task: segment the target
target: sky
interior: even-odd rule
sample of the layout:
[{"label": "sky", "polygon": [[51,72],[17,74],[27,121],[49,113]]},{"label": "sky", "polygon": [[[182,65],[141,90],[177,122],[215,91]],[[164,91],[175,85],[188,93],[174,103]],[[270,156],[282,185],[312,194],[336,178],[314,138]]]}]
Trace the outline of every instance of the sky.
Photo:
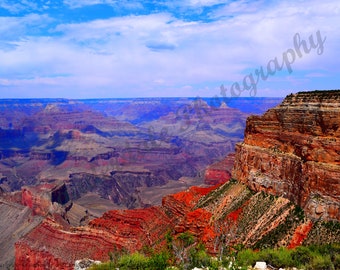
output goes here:
[{"label": "sky", "polygon": [[48,1],[0,0],[0,98],[119,98],[142,97],[204,97],[239,96],[243,97],[256,96],[280,97],[299,91],[331,89],[339,89],[340,79],[340,0],[287,1],[261,0],[257,1],[185,0],[181,1],[97,0],[52,0]]}]

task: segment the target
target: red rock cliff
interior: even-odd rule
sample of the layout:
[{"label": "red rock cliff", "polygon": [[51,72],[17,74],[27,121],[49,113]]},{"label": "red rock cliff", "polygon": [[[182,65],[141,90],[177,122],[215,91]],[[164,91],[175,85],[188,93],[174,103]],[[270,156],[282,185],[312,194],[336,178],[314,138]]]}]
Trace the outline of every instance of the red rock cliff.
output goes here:
[{"label": "red rock cliff", "polygon": [[[314,228],[312,223],[309,219],[305,219],[298,210],[288,199],[273,196],[260,192],[254,193],[245,185],[234,181],[230,181],[220,186],[208,188],[193,187],[185,191],[164,198],[162,206],[143,209],[109,211],[100,218],[92,220],[88,226],[76,227],[63,226],[55,220],[48,218],[15,243],[15,269],[73,269],[74,260],[88,258],[105,261],[109,259],[109,253],[124,249],[130,252],[140,250],[145,246],[151,246],[157,249],[166,244],[165,235],[169,231],[175,238],[183,232],[191,232],[198,241],[204,243],[210,253],[217,254],[226,246],[230,245],[241,244],[247,247],[260,248],[278,246],[287,246],[294,247],[306,241],[310,243],[321,242],[325,243],[338,242],[340,235],[339,230],[328,229],[320,239],[320,228]],[[327,227],[321,229],[325,231]]]},{"label": "red rock cliff", "polygon": [[151,246],[160,245],[159,241],[171,226],[170,220],[158,207],[152,207],[147,209],[131,210],[115,210],[107,212],[101,217],[90,222],[89,226],[68,228],[61,225],[51,218],[47,218],[38,226],[15,244],[15,269],[73,269],[75,260],[86,258],[98,260],[109,260],[109,253],[115,250],[120,250],[124,249],[130,252],[141,250],[143,246]]},{"label": "red rock cliff", "polygon": [[304,208],[311,218],[320,218],[328,220],[340,220],[340,105],[340,90],[336,91],[325,91],[303,92],[289,95],[279,106],[269,110],[262,116],[252,116],[247,119],[244,142],[236,146],[235,164],[233,170],[232,177],[246,184],[253,190],[264,190],[269,193],[285,197]]},{"label": "red rock cliff", "polygon": [[204,182],[209,185],[215,185],[224,183],[228,181],[229,181],[234,162],[234,158],[235,156],[233,152],[232,154],[230,154],[222,160],[211,165],[206,169],[204,177]]}]

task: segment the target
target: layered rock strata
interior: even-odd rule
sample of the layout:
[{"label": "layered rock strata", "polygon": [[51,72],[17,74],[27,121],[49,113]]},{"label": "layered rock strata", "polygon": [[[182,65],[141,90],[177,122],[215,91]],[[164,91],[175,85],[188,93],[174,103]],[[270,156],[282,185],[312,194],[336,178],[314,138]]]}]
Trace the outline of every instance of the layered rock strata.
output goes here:
[{"label": "layered rock strata", "polygon": [[45,184],[47,183],[36,186],[28,186],[22,187],[21,194],[22,192],[22,197],[21,204],[28,207],[33,210],[34,214],[42,216],[46,216],[50,212],[51,212],[53,207],[53,203],[56,203],[62,205],[66,204],[69,200],[69,196],[65,184],[61,183],[57,184]]},{"label": "layered rock strata", "polygon": [[209,185],[213,185],[222,184],[230,180],[231,176],[231,172],[233,167],[235,155],[232,153],[222,160],[211,165],[206,169],[204,177],[204,182]]},{"label": "layered rock strata", "polygon": [[142,249],[143,246],[160,245],[160,241],[171,225],[170,219],[158,208],[154,207],[152,208],[136,210],[116,210],[105,213],[102,218],[91,221],[88,227],[74,227],[62,226],[54,219],[48,218],[19,241],[15,244],[15,269],[72,269],[76,260],[87,258],[104,261],[109,259],[110,252],[125,250],[131,252]]},{"label": "layered rock strata", "polygon": [[303,92],[289,95],[279,106],[269,110],[262,116],[252,116],[247,119],[244,142],[237,145],[235,160],[232,177],[246,184],[252,189],[256,191],[262,190],[272,194],[285,197],[302,207],[312,219],[340,220],[340,90],[335,91],[325,91]]},{"label": "layered rock strata", "polygon": [[14,246],[15,242],[28,233],[34,228],[39,225],[42,220],[42,218],[38,216],[33,216],[31,210],[27,207],[25,207],[7,198],[0,196],[0,214],[2,218],[0,220],[0,269],[12,269],[14,262]]},{"label": "layered rock strata", "polygon": [[[162,206],[144,209],[122,210],[109,211],[100,218],[90,221],[89,226],[79,227],[70,227],[64,222],[56,220],[56,216],[47,219],[15,244],[15,269],[73,269],[74,261],[85,258],[104,261],[109,260],[109,254],[115,252],[123,250],[130,252],[139,251],[148,246],[159,249],[167,245],[165,235],[170,232],[174,240],[183,232],[189,232],[195,237],[196,241],[204,243],[210,253],[219,254],[227,246],[241,244],[247,247],[258,248],[285,246],[293,247],[307,241],[314,243],[319,241],[320,234],[315,235],[313,222],[303,216],[303,212],[287,199],[259,192],[254,193],[246,185],[233,181],[221,185],[209,188],[193,187],[185,191],[165,197]],[[339,229],[329,229],[329,223],[318,225],[318,231],[323,231],[323,243],[340,241]]]},{"label": "layered rock strata", "polygon": [[[287,246],[293,248],[301,244],[328,243],[340,242],[340,229],[337,222],[339,218],[339,206],[340,152],[339,133],[340,91],[301,93],[288,96],[283,103],[259,117],[253,116],[248,119],[244,142],[236,146],[235,164],[232,175],[238,182],[233,180],[210,188],[194,187],[182,192],[164,197],[162,206],[143,209],[109,211],[99,218],[90,221],[88,226],[72,227],[58,214],[51,216],[20,239],[15,246],[15,269],[73,269],[74,261],[85,258],[104,261],[109,259],[109,253],[124,249],[130,252],[142,249],[145,245],[160,248],[166,245],[165,234],[170,232],[174,240],[183,232],[192,232],[196,241],[204,243],[210,253],[219,254],[228,246],[240,244],[246,247],[259,248]],[[224,177],[226,159],[210,167],[207,171],[209,180],[218,181]],[[74,179],[84,178],[91,188],[96,179],[87,175],[73,174]],[[126,181],[126,175],[113,171],[110,176]],[[69,187],[72,196],[83,193],[83,189]],[[142,171],[143,183],[147,185],[149,174]],[[118,185],[111,183],[111,187],[117,190]],[[306,217],[301,208],[306,209]]]}]

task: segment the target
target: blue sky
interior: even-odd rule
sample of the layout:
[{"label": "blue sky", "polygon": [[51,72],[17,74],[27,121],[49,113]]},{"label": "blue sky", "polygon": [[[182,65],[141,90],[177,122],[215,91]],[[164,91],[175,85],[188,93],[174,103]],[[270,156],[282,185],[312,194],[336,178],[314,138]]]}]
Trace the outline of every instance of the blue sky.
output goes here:
[{"label": "blue sky", "polygon": [[[237,95],[246,97],[252,94],[244,88],[244,83],[250,86],[250,75],[262,67],[267,72],[267,63],[276,58],[278,62],[283,63],[284,55],[292,62],[290,73],[285,66],[280,70],[276,70],[265,80],[260,78],[256,84],[256,96],[283,96],[295,91],[321,89],[340,89],[340,58],[340,4],[339,0],[283,1],[231,1],[209,0],[160,1],[70,0],[38,1],[16,0],[0,0],[0,98],[34,98],[38,97],[91,98],[200,96],[205,97],[221,96],[220,87],[223,83],[226,96],[236,95],[230,90],[237,83],[246,91],[238,91]],[[322,53],[317,54],[317,49],[313,49],[299,57],[294,47],[294,36],[298,33],[300,39],[310,45],[309,36],[313,37],[316,44],[318,30],[323,41]]]}]

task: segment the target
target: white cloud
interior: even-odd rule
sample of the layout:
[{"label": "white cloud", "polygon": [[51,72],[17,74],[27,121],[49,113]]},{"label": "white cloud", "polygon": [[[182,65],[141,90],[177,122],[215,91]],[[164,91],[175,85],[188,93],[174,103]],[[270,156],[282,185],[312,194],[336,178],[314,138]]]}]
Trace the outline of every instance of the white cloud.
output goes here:
[{"label": "white cloud", "polygon": [[118,2],[114,0],[63,0],[64,4],[72,8],[78,8],[83,6],[87,6],[99,4],[112,4]]},{"label": "white cloud", "polygon": [[38,10],[39,8],[38,4],[34,1],[22,0],[16,1],[4,0],[0,0],[0,7],[7,10],[12,13],[16,14],[19,13],[23,11],[34,10]]},{"label": "white cloud", "polygon": [[22,17],[0,17],[0,40],[7,41],[19,40],[24,39],[32,33],[37,32],[42,28],[46,26],[54,20],[47,15],[40,15],[32,13]]},{"label": "white cloud", "polygon": [[[53,94],[59,87],[60,95],[68,96],[73,94],[84,97],[117,96],[167,96],[204,94],[212,96],[219,93],[218,88],[222,83],[229,85],[235,81],[242,81],[244,76],[267,63],[275,57],[282,60],[282,53],[293,46],[293,35],[298,32],[304,40],[319,29],[323,36],[327,36],[323,55],[318,56],[314,51],[293,63],[294,72],[308,71],[308,74],[319,74],[319,71],[339,73],[338,61],[340,34],[337,27],[340,23],[339,4],[334,1],[325,0],[321,3],[317,1],[305,2],[289,2],[267,5],[263,2],[252,3],[243,1],[232,2],[211,15],[217,20],[208,23],[198,22],[190,22],[178,19],[169,13],[162,13],[139,16],[130,16],[70,24],[60,24],[51,31],[53,37],[34,36],[27,34],[32,26],[38,27],[50,17],[41,15],[31,15],[21,18],[0,18],[0,34],[9,36],[3,40],[11,40],[11,50],[0,49],[0,85],[8,87],[43,89],[50,88]],[[285,83],[307,82],[303,77],[299,80],[277,73],[273,82]],[[101,0],[74,1],[68,0],[68,5],[73,6],[95,3]],[[212,5],[222,1],[190,1],[191,6]],[[269,81],[260,84],[265,88]],[[308,80],[317,77],[308,75]],[[14,36],[21,37],[13,41]]]},{"label": "white cloud", "polygon": [[192,6],[210,6],[218,4],[222,4],[226,2],[227,1],[219,0],[189,0],[189,5]]}]

